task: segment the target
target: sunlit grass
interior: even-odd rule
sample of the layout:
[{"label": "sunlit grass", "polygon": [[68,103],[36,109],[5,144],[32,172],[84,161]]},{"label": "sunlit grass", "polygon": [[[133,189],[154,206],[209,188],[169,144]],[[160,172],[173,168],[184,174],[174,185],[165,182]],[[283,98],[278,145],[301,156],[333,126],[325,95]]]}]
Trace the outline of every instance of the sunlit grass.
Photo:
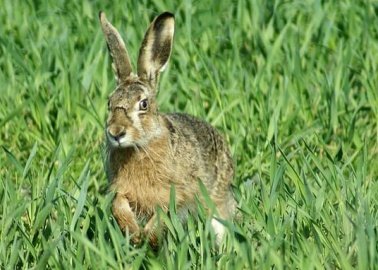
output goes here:
[{"label": "sunlit grass", "polygon": [[[0,56],[0,267],[6,269],[128,269],[132,268],[169,269],[285,269],[378,269],[377,245],[378,201],[378,34],[377,2],[373,1],[182,1],[114,1],[106,4],[99,1],[16,1],[0,1]],[[134,63],[143,34],[154,16],[166,10],[176,13],[176,28],[173,54],[166,71],[161,75],[158,100],[162,112],[178,111],[190,113],[206,120],[219,129],[228,140],[236,164],[235,193],[242,214],[238,221],[228,224],[229,232],[217,251],[209,218],[201,213],[198,218],[190,217],[187,224],[180,223],[172,205],[170,216],[160,214],[167,227],[161,250],[155,254],[148,245],[134,247],[120,231],[110,212],[112,196],[106,193],[107,183],[103,167],[103,129],[108,95],[115,86],[109,58],[97,17],[100,10],[106,11],[108,17],[122,33]]]}]

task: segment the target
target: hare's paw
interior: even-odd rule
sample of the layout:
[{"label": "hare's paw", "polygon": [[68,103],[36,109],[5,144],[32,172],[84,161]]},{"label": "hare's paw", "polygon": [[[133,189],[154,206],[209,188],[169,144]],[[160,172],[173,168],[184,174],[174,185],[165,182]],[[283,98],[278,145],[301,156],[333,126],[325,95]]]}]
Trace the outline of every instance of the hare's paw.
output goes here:
[{"label": "hare's paw", "polygon": [[134,233],[131,237],[131,242],[135,245],[140,245],[142,243],[143,235],[140,231],[138,231]]}]

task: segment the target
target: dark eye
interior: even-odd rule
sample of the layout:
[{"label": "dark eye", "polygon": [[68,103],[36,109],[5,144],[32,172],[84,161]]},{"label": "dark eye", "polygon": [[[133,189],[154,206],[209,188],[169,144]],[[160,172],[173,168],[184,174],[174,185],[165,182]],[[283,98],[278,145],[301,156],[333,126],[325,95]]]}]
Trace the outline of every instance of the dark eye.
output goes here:
[{"label": "dark eye", "polygon": [[108,110],[110,110],[110,105],[111,107],[110,101],[109,99],[107,103]]},{"label": "dark eye", "polygon": [[145,109],[146,111],[148,107],[148,103],[147,99],[142,99],[144,100],[140,101],[139,106],[139,110],[145,111]]}]

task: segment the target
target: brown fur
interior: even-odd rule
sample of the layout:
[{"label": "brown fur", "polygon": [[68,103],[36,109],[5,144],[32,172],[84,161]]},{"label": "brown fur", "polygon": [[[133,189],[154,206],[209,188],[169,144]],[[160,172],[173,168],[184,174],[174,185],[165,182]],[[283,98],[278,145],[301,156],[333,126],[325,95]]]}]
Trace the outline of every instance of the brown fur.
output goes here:
[{"label": "brown fur", "polygon": [[[132,242],[139,243],[142,235],[149,235],[149,241],[153,247],[157,247],[157,237],[155,233],[156,219],[156,207],[160,206],[163,210],[168,211],[171,190],[171,186],[174,185],[176,195],[175,199],[179,213],[188,210],[195,211],[196,198],[201,195],[199,180],[202,181],[216,207],[216,213],[211,213],[223,219],[229,219],[233,217],[236,205],[230,190],[234,172],[233,162],[227,144],[217,131],[205,122],[192,116],[177,113],[171,114],[160,114],[155,99],[158,75],[164,68],[170,56],[173,38],[173,14],[165,13],[155,18],[147,32],[141,47],[138,63],[138,75],[132,75],[127,52],[117,31],[106,19],[104,14],[100,13],[101,24],[112,56],[118,85],[116,90],[109,96],[109,115],[106,126],[108,159],[106,163],[110,184],[110,190],[116,193],[111,210],[123,232],[132,234]],[[220,238],[224,231],[219,231]],[[120,59],[116,60],[120,53]]]}]

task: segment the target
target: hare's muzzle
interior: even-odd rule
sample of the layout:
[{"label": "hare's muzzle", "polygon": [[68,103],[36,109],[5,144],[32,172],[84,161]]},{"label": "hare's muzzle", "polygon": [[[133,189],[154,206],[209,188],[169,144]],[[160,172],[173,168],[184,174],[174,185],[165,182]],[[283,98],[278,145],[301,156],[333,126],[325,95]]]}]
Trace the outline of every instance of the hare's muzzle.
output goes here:
[{"label": "hare's muzzle", "polygon": [[122,145],[126,137],[126,129],[124,126],[118,125],[112,125],[107,128],[107,132],[108,138],[113,145]]}]

